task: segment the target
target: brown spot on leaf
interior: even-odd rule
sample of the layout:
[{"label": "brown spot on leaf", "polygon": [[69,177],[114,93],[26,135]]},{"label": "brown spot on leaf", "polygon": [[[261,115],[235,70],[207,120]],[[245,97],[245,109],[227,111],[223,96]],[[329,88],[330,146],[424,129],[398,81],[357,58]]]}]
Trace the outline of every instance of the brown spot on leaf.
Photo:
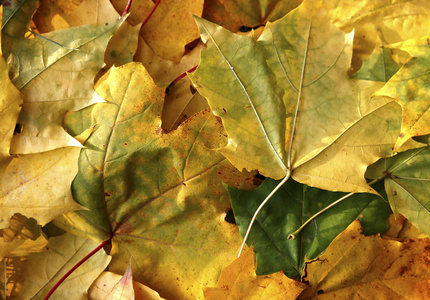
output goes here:
[{"label": "brown spot on leaf", "polygon": [[156,132],[156,134],[160,135],[164,135],[166,132],[163,128],[159,127],[157,127]]},{"label": "brown spot on leaf", "polygon": [[400,133],[399,136],[401,138],[405,137],[404,136],[404,133]]},{"label": "brown spot on leaf", "polygon": [[122,224],[121,225],[116,231],[116,234],[130,234],[132,230],[132,226],[126,222]]},{"label": "brown spot on leaf", "polygon": [[127,144],[125,141],[124,146],[128,146],[128,142]]}]

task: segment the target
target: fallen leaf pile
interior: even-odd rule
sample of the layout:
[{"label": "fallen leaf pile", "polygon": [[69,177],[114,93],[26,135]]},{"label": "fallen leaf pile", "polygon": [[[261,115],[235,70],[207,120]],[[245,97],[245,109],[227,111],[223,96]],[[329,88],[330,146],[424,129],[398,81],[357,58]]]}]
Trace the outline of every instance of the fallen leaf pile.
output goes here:
[{"label": "fallen leaf pile", "polygon": [[[99,0],[1,0],[0,119],[0,256],[2,268],[0,296],[4,299],[311,299],[389,298],[430,299],[430,180],[428,59],[430,51],[429,21],[430,2],[418,0],[265,1],[197,0]],[[249,247],[237,259],[244,236]]]}]

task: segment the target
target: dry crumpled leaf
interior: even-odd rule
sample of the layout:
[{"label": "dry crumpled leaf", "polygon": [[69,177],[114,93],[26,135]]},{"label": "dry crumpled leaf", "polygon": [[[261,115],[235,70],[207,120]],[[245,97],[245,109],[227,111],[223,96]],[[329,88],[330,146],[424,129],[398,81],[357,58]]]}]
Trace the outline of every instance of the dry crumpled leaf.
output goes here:
[{"label": "dry crumpled leaf", "polygon": [[129,264],[123,276],[110,272],[103,272],[93,283],[89,289],[88,294],[88,300],[97,300],[101,299],[108,300],[112,300],[116,299],[121,300],[125,299],[148,300],[160,300],[162,299],[157,292],[138,282],[132,280],[132,272]]},{"label": "dry crumpled leaf", "polygon": [[258,276],[255,274],[254,257],[252,247],[244,252],[241,257],[236,259],[228,266],[222,270],[221,275],[215,288],[205,288],[204,292],[206,300],[213,300],[224,299],[228,300],[239,299],[296,299],[299,294],[306,288],[305,284],[298,282],[287,277],[281,272],[276,273],[269,275],[264,275]]},{"label": "dry crumpled leaf", "polygon": [[364,236],[359,221],[355,221],[333,241],[323,256],[306,264],[306,275],[302,278],[311,286],[303,292],[299,299],[309,299],[313,296],[322,299],[430,299],[430,239],[410,239],[402,243],[395,241],[385,240],[378,236]]}]

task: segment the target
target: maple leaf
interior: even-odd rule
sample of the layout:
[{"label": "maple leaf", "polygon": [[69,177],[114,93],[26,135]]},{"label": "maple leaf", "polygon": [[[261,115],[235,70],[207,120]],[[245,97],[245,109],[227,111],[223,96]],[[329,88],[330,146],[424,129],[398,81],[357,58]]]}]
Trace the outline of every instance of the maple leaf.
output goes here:
[{"label": "maple leaf", "polygon": [[283,299],[295,299],[305,289],[306,285],[288,278],[281,272],[266,276],[256,276],[255,272],[253,252],[251,247],[239,258],[234,261],[222,271],[216,288],[205,288],[205,299],[211,300],[212,299],[269,299],[276,298]]},{"label": "maple leaf", "polygon": [[129,264],[123,276],[110,272],[103,272],[94,282],[90,288],[88,294],[88,299],[125,299],[139,299],[158,300],[162,299],[157,292],[138,282],[132,280],[131,268]]},{"label": "maple leaf", "polygon": [[[33,18],[34,23],[40,32],[46,32],[78,26],[89,25],[103,25],[111,21],[119,18],[120,16],[109,0],[98,1],[88,0],[84,0],[77,6],[72,5],[75,3],[63,1],[53,4],[51,1],[42,3]],[[105,55],[105,61],[106,65],[104,69],[109,69],[113,64],[120,65],[131,62],[136,51],[141,23],[133,26],[127,22],[123,22],[109,41]]]},{"label": "maple leaf", "polygon": [[[2,119],[0,130],[0,171],[2,175],[0,179],[0,229],[7,228],[9,224],[9,219],[16,213],[20,213],[28,217],[34,217],[43,225],[65,212],[83,208],[73,201],[70,189],[70,184],[77,172],[76,158],[79,153],[79,148],[60,149],[41,154],[10,156],[10,145],[22,102],[20,94],[10,81],[4,60],[0,58],[0,85],[2,92],[0,96],[0,115]],[[61,184],[54,182],[53,178],[65,180]]]},{"label": "maple leaf", "polygon": [[205,19],[221,25],[225,28],[234,31],[238,31],[241,26],[249,27],[251,28],[263,25],[268,21],[272,22],[282,17],[298,6],[302,2],[301,0],[285,1],[274,0],[270,1],[263,1],[259,0],[245,1],[217,0],[212,0],[208,1],[205,1],[205,11],[203,17]]},{"label": "maple leaf", "polygon": [[399,213],[403,215],[422,232],[430,237],[430,204],[428,200],[428,195],[430,191],[430,186],[429,182],[430,178],[429,170],[430,152],[430,146],[424,147],[403,152],[391,158],[383,159],[370,166],[366,175],[369,178],[379,178],[383,179],[389,202],[395,215]]},{"label": "maple leaf", "polygon": [[[169,1],[160,1],[154,13],[142,28],[140,35],[156,54],[161,57],[178,63],[185,51],[185,46],[199,37],[198,29],[191,15],[196,15],[201,16],[203,8],[203,0],[171,0]],[[147,16],[155,4],[148,0],[142,0],[140,1],[133,1],[130,9],[132,24],[136,24],[143,21]],[[113,0],[112,3],[119,12],[125,7],[127,1],[123,0]]]},{"label": "maple leaf", "polygon": [[429,79],[427,64],[428,56],[430,45],[429,38],[425,37],[418,39],[413,39],[391,46],[407,52],[411,55],[410,60],[402,67],[400,71],[395,74],[382,89],[375,93],[375,96],[389,96],[402,105],[403,117],[401,132],[395,146],[396,150],[412,137],[421,135],[425,135],[430,133],[428,109],[430,105],[430,95],[427,90],[426,85]]},{"label": "maple leaf", "polygon": [[208,105],[206,99],[196,92],[193,93],[190,88],[191,86],[191,82],[189,78],[183,78],[171,88],[166,96],[163,108],[162,121],[162,126],[164,129],[171,130],[175,129],[184,119],[208,108]]},{"label": "maple leaf", "polygon": [[339,298],[343,299],[356,297],[368,299],[389,298],[404,298],[425,299],[430,296],[429,291],[429,268],[430,254],[429,249],[430,239],[410,239],[403,243],[381,239],[377,236],[363,237],[359,221],[355,221],[341,234],[334,240],[321,258],[306,263],[306,274],[303,279],[311,286],[302,293],[299,299],[308,299],[314,297],[321,299],[328,299]]},{"label": "maple leaf", "polygon": [[430,6],[428,2],[418,0],[404,1],[366,0],[359,1],[351,0],[342,0],[340,1],[324,1],[323,4],[327,11],[330,19],[334,24],[345,32],[355,31],[354,42],[354,55],[352,63],[352,68],[356,70],[360,68],[361,62],[369,56],[375,48],[389,44],[395,43],[422,36],[429,26],[430,22],[427,16],[430,12]]},{"label": "maple leaf", "polygon": [[[60,278],[66,274],[66,272],[97,246],[96,242],[80,237],[67,234],[57,237],[51,238],[45,252],[34,253],[22,258],[17,257],[13,258],[7,258],[5,261],[6,269],[8,270],[6,279],[2,275],[1,280],[4,286],[4,279],[7,283],[7,298],[14,299],[43,299]],[[80,266],[73,274],[74,276],[67,278],[61,286],[56,290],[54,295],[58,299],[86,299],[85,295],[87,290],[91,284],[106,267],[111,259],[102,249],[89,259],[88,264]]]},{"label": "maple leaf", "polygon": [[238,174],[221,167],[228,163],[222,155],[211,151],[211,155],[207,155],[209,149],[219,146],[225,141],[220,123],[207,111],[193,117],[175,131],[167,134],[162,131],[160,117],[164,95],[163,90],[155,86],[145,69],[139,64],[129,64],[122,67],[111,69],[109,73],[100,79],[95,90],[108,102],[99,104],[77,113],[78,118],[71,118],[68,127],[72,128],[75,122],[81,130],[83,124],[98,126],[87,141],[80,157],[80,170],[72,186],[74,199],[91,210],[67,214],[56,221],[57,225],[72,232],[98,240],[106,240],[113,236],[112,260],[108,270],[117,273],[122,273],[131,257],[134,278],[159,292],[162,297],[199,297],[202,293],[201,286],[214,282],[218,276],[218,269],[233,258],[240,241],[237,229],[224,220],[225,212],[229,207],[229,199],[218,173],[233,177]]},{"label": "maple leaf", "polygon": [[47,238],[43,234],[40,225],[39,227],[34,219],[29,219],[19,214],[15,214],[10,220],[10,227],[0,230],[0,261],[5,257],[24,256],[31,253],[40,252],[44,250],[48,242]]},{"label": "maple leaf", "polygon": [[22,132],[14,137],[11,147],[12,153],[32,153],[50,150],[67,146],[80,146],[82,145],[66,133],[61,126],[62,118],[66,110],[77,110],[94,103],[102,101],[93,90],[93,79],[103,65],[104,52],[109,39],[123,21],[123,18],[110,23],[97,26],[90,25],[62,30],[36,36],[31,39],[24,37],[28,32],[28,25],[36,7],[38,1],[30,0],[23,3],[14,0],[11,7],[5,7],[3,13],[2,36],[2,46],[3,54],[8,62],[9,73],[12,77],[12,81],[20,91],[24,100],[19,120],[23,127]]},{"label": "maple leaf", "polygon": [[[229,138],[228,144],[220,150],[238,169],[257,170],[264,176],[276,179],[292,177],[299,182],[325,189],[336,191],[363,192],[373,192],[364,179],[366,167],[381,157],[390,156],[399,131],[399,109],[395,103],[374,101],[361,97],[362,90],[356,81],[348,77],[351,55],[353,33],[346,35],[331,24],[319,2],[307,1],[280,20],[267,25],[257,42],[252,38],[235,35],[207,21],[195,18],[201,30],[202,39],[208,43],[208,50],[202,52],[202,61],[195,73],[190,75],[199,92],[206,97],[214,114],[221,117]],[[378,135],[372,128],[383,128]]]},{"label": "maple leaf", "polygon": [[[391,209],[386,202],[378,196],[371,194],[357,194],[350,197],[330,209],[330,214],[323,214],[315,219],[293,240],[286,239],[289,233],[293,232],[312,216],[341,197],[345,196],[345,193],[335,193],[305,186],[294,181],[288,181],[275,193],[271,199],[261,210],[247,240],[247,245],[253,245],[257,260],[257,275],[269,274],[283,270],[288,277],[293,278],[302,273],[306,259],[313,259],[319,256],[336,236],[346,229],[351,222],[358,218],[366,225],[366,234],[374,234],[381,232],[385,232],[388,228],[387,220]],[[254,212],[270,192],[280,183],[271,179],[267,179],[257,189],[249,191],[228,187],[232,203],[235,219],[243,236],[244,236]]]}]

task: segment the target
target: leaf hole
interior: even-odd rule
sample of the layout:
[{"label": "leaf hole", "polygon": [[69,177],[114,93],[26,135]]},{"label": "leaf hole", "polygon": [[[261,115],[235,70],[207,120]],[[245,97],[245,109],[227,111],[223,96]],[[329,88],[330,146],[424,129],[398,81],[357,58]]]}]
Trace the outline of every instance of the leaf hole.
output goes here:
[{"label": "leaf hole", "polygon": [[236,224],[235,217],[234,219],[234,214],[232,208],[231,208],[226,211],[226,215],[224,219],[227,222],[231,224]]}]

